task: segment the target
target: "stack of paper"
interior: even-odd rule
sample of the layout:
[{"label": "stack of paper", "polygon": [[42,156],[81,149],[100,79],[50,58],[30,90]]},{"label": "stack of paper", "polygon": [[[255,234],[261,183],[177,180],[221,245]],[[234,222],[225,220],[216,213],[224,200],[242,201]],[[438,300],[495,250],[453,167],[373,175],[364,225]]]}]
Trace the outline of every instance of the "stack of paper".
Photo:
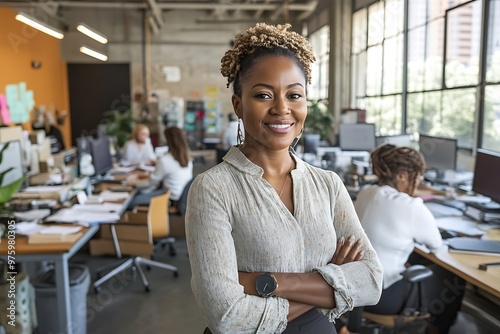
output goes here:
[{"label": "stack of paper", "polygon": [[80,232],[82,228],[81,226],[45,226],[36,233],[29,236],[28,241],[29,244],[55,243],[65,243],[74,242],[80,238],[83,234],[83,232]]}]

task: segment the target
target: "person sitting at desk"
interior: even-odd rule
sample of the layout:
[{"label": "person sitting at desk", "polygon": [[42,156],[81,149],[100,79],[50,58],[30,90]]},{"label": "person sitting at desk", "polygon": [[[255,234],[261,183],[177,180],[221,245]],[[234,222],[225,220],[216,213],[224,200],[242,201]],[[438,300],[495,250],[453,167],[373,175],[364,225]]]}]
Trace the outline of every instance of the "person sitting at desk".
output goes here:
[{"label": "person sitting at desk", "polygon": [[[180,198],[185,186],[193,178],[193,164],[190,158],[186,136],[182,130],[176,127],[167,127],[164,132],[165,137],[169,150],[156,163],[154,172],[148,176],[136,178],[132,177],[127,179],[127,184],[135,186],[141,190],[140,194],[136,195],[129,206],[130,209],[137,205],[148,205],[152,197],[159,195],[168,189],[172,192],[170,198],[174,205]],[[160,190],[157,188],[161,184]]]},{"label": "person sitting at desk", "polygon": [[[415,243],[424,244],[432,251],[438,250],[442,244],[441,236],[433,216],[420,198],[413,197],[425,171],[425,161],[420,153],[410,148],[391,145],[383,145],[375,149],[370,155],[374,173],[378,178],[378,184],[363,187],[357,196],[355,208],[364,229],[378,255],[384,269],[384,289],[379,303],[375,306],[365,307],[366,311],[378,314],[400,314],[409,296],[411,283],[404,280],[400,274],[407,266]],[[465,282],[449,272],[436,265],[428,265],[434,275],[429,279],[421,283],[429,311],[432,315],[428,333],[448,333],[460,307],[464,291]],[[452,292],[447,283],[455,288]],[[443,291],[448,291],[443,298]],[[444,307],[437,307],[438,304]]]},{"label": "person sitting at desk", "polygon": [[138,124],[134,129],[132,136],[132,139],[128,140],[124,145],[122,149],[122,159],[121,163],[124,165],[134,165],[142,163],[153,164],[156,160],[156,156],[152,145],[150,139],[150,132],[148,127],[144,124]]},{"label": "person sitting at desk", "polygon": [[46,112],[42,107],[40,112],[41,114],[41,123],[39,119],[33,122],[32,125],[33,130],[44,130],[47,137],[50,137],[54,138],[55,144],[51,149],[51,153],[57,153],[65,149],[64,139],[62,133],[55,125],[55,121],[53,115],[47,111]]}]

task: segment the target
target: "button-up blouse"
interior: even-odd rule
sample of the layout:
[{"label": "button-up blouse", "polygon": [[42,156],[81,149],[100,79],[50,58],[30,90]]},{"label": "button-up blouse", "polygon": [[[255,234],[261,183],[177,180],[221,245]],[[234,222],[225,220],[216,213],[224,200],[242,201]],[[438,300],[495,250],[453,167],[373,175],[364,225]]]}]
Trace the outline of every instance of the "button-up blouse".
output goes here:
[{"label": "button-up blouse", "polygon": [[[293,189],[294,215],[290,212],[281,200],[275,190],[263,177],[263,169],[253,163],[236,147],[232,147],[221,163],[196,177],[190,189],[186,217],[186,235],[192,274],[192,289],[208,325],[213,333],[281,333],[286,329],[289,301],[279,297],[264,298],[245,294],[238,280],[238,271],[253,272],[287,272],[304,273],[317,271],[334,288],[335,309],[318,309],[332,321],[356,306],[377,304],[380,296],[382,284],[382,268],[375,252],[361,226],[348,193],[337,174],[311,166],[293,155],[297,167],[291,173]],[[352,235],[363,243],[364,256],[362,260],[338,266],[330,263],[340,237],[347,238]],[[297,281],[299,290],[301,282]]]}]

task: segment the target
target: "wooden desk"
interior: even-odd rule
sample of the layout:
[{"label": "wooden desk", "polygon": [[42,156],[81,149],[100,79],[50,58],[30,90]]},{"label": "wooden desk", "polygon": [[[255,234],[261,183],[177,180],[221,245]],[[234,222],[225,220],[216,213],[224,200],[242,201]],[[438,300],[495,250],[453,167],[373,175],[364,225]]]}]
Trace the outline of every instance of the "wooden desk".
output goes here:
[{"label": "wooden desk", "polygon": [[484,290],[498,298],[500,298],[500,267],[491,267],[484,271],[478,269],[479,263],[500,262],[500,256],[490,256],[455,253],[450,253],[447,246],[443,246],[436,254],[428,253],[419,247],[414,248],[416,252],[427,259],[446,269],[467,281],[467,282]]},{"label": "wooden desk", "polygon": [[[36,244],[29,244],[26,236],[16,236],[16,252],[15,257],[16,263],[27,262],[34,262],[53,261],[56,277],[55,283],[57,304],[58,328],[57,333],[73,333],[72,310],[70,296],[69,265],[69,259],[85,245],[99,230],[99,226],[97,225],[83,229],[83,235],[76,242],[72,243]],[[6,260],[7,258],[7,243],[4,239],[0,246],[0,258]],[[125,211],[132,197],[131,195],[127,200],[123,201],[122,212]],[[108,184],[102,184],[102,187],[111,186]],[[116,238],[116,231],[113,236]]]},{"label": "wooden desk", "polygon": [[[21,236],[16,236],[16,252],[15,257],[16,263],[25,262],[33,262],[52,261],[54,262],[56,278],[56,296],[58,308],[56,311],[58,316],[59,329],[58,333],[73,333],[72,311],[70,299],[70,286],[68,264],[69,259],[88,242],[91,238],[98,230],[99,226],[93,226],[85,229],[82,237],[73,243],[43,244],[28,244],[27,237]],[[3,260],[7,260],[7,243],[4,239],[0,246],[0,256]]]}]

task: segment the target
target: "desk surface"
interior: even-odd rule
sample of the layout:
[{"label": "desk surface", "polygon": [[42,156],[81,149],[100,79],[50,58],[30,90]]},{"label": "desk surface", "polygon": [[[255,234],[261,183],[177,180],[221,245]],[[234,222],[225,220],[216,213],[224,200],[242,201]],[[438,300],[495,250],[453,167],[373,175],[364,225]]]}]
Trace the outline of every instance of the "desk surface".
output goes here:
[{"label": "desk surface", "polygon": [[[41,254],[64,253],[69,252],[73,245],[79,242],[83,238],[85,237],[89,230],[89,228],[82,229],[83,234],[79,239],[74,242],[64,243],[33,244],[28,244],[28,237],[20,235],[16,235],[16,243],[15,245],[16,255],[31,254]],[[5,255],[7,254],[7,240],[4,238],[0,244],[0,254]]]},{"label": "desk surface", "polygon": [[491,267],[486,270],[488,271],[479,270],[477,266],[481,263],[500,262],[500,256],[490,256],[455,253],[450,253],[447,246],[443,246],[436,254],[429,253],[418,247],[414,248],[416,252],[436,264],[454,273],[468,282],[490,293],[500,299],[500,267]]}]

